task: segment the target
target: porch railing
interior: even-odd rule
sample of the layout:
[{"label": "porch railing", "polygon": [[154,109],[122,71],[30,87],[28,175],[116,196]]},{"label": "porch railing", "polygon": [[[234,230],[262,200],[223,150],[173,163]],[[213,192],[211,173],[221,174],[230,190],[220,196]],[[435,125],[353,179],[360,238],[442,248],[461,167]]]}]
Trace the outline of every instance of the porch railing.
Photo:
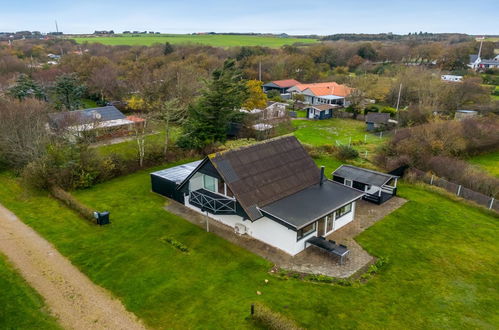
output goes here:
[{"label": "porch railing", "polygon": [[201,189],[190,192],[189,203],[199,208],[204,211],[214,214],[236,214],[236,201],[232,199],[219,195],[205,189]]}]

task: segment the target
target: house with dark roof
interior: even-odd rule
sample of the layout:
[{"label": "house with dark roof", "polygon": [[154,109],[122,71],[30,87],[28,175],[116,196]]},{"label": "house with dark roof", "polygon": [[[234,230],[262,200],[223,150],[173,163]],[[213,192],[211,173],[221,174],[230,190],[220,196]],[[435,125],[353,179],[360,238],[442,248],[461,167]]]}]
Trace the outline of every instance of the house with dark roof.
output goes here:
[{"label": "house with dark roof", "polygon": [[397,182],[398,176],[393,175],[358,167],[350,165],[342,165],[332,173],[333,181],[334,181],[359,190],[365,193],[362,199],[378,204],[384,203],[392,197],[396,195],[397,189]]},{"label": "house with dark roof", "polygon": [[312,119],[319,119],[319,120],[331,118],[333,117],[333,110],[339,107],[338,105],[326,104],[320,104],[316,105],[310,105],[305,108],[307,112],[307,118]]},{"label": "house with dark roof", "polygon": [[267,244],[280,249],[291,255],[295,255],[306,248],[308,240],[314,237],[325,237],[354,220],[356,202],[363,197],[364,192],[331,180],[326,179],[323,168],[319,169],[303,147],[296,138],[288,136],[228,151],[209,155],[198,163],[193,163],[157,172],[151,173],[153,191],[174,199],[195,211],[202,213],[233,228],[238,234],[246,234]]},{"label": "house with dark roof", "polygon": [[390,114],[386,113],[368,112],[366,116],[365,115],[366,130],[369,131],[373,131],[381,129],[385,129],[388,125],[390,120]]},{"label": "house with dark roof", "polygon": [[266,93],[272,90],[278,90],[281,95],[282,96],[288,94],[288,89],[298,84],[300,84],[300,82],[294,79],[288,79],[284,80],[278,80],[269,82],[263,85],[263,91]]},{"label": "house with dark roof", "polygon": [[475,70],[483,70],[491,68],[499,68],[499,55],[496,55],[494,58],[490,59],[482,59],[479,52],[479,54],[478,55],[474,54],[469,56],[469,62],[468,67],[469,67]]},{"label": "house with dark roof", "polygon": [[126,131],[134,125],[141,124],[144,120],[135,116],[127,117],[114,106],[103,106],[105,107],[92,108],[80,110],[52,113],[48,114],[48,126],[53,132],[65,134],[72,140],[83,137],[85,135],[92,134],[96,136],[108,134],[112,131],[115,133],[119,131]]}]

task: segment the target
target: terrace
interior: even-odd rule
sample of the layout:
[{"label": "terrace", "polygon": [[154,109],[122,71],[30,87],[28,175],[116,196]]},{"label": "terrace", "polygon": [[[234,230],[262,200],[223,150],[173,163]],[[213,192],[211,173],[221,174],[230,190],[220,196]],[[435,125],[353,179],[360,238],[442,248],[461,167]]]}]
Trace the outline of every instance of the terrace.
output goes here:
[{"label": "terrace", "polygon": [[[333,277],[346,278],[358,272],[373,263],[375,259],[360,246],[353,238],[378,221],[404,204],[406,200],[398,197],[394,197],[383,205],[375,206],[371,203],[362,200],[357,202],[355,220],[340,229],[327,236],[326,239],[334,240],[339,244],[347,246],[350,252],[347,258],[341,259],[315,246],[311,246],[301,252],[294,257],[278,249],[246,235],[240,236],[234,233],[234,229],[210,218],[210,223],[209,227],[211,232],[272,262],[281,268],[302,273],[319,274]],[[169,212],[175,214],[200,227],[206,228],[207,217],[183,205],[173,201],[169,201],[165,208]]]}]

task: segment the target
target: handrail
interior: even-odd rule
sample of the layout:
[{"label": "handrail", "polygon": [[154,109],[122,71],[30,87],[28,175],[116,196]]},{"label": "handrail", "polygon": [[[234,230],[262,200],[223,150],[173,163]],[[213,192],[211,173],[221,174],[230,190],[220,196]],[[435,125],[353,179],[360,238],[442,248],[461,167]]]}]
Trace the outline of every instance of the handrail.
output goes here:
[{"label": "handrail", "polygon": [[190,195],[189,202],[192,204],[196,204],[201,207],[214,214],[223,213],[231,213],[231,214],[236,212],[236,201],[228,198],[208,195],[197,190],[191,192]]}]

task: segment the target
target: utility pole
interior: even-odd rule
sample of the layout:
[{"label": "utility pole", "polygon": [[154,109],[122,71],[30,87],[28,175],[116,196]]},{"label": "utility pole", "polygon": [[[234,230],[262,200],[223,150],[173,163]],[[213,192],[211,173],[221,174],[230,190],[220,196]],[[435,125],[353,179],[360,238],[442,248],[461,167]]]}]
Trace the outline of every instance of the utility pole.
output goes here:
[{"label": "utility pole", "polygon": [[401,96],[402,82],[399,87],[399,89],[397,101],[396,109],[397,123],[399,120],[399,112],[400,98]]},{"label": "utility pole", "polygon": [[261,65],[261,61],[259,61],[259,80],[262,81],[262,76]]},{"label": "utility pole", "polygon": [[57,20],[55,20],[55,24],[57,35],[59,31],[58,28]]}]

